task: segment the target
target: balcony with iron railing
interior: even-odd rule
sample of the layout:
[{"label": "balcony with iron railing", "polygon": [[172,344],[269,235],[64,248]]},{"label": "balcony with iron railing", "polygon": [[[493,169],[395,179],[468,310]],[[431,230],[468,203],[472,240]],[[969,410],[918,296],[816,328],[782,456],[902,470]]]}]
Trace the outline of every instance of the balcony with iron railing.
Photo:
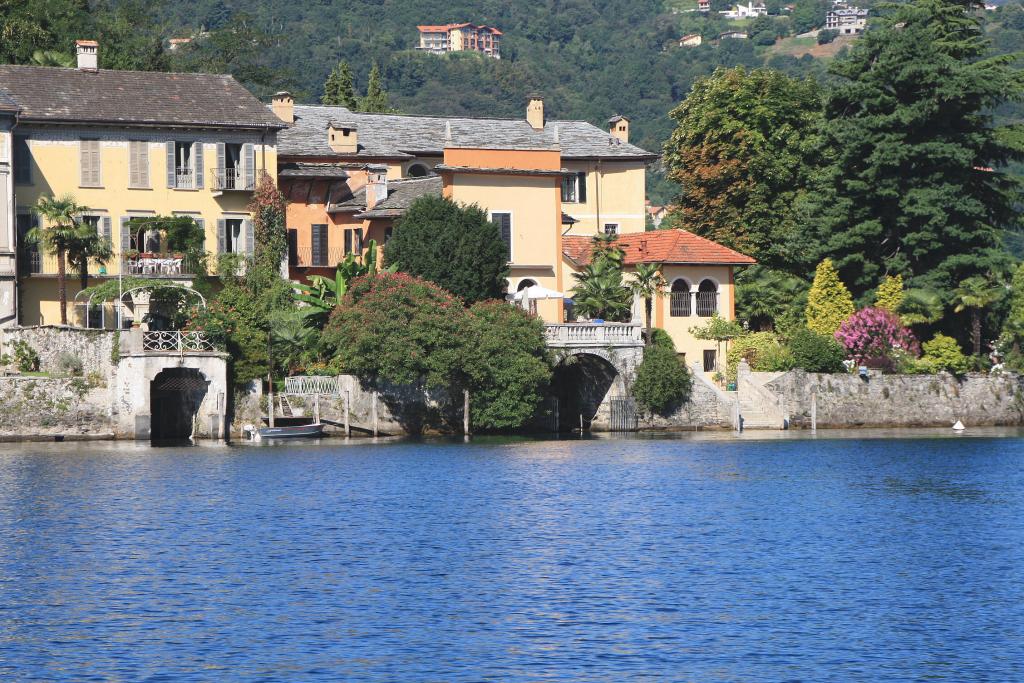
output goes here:
[{"label": "balcony with iron railing", "polygon": [[144,252],[140,253],[130,252],[121,257],[122,274],[150,278],[186,278],[205,273],[205,268],[199,258],[180,253]]},{"label": "balcony with iron railing", "polygon": [[193,168],[189,167],[177,167],[175,170],[175,189],[194,189],[196,184],[195,181],[195,173]]},{"label": "balcony with iron railing", "polygon": [[289,264],[294,267],[301,267],[306,268],[313,267],[334,268],[345,259],[347,255],[342,247],[315,250],[310,247],[299,247],[292,249],[289,255]]},{"label": "balcony with iron railing", "polygon": [[215,190],[226,191],[241,191],[250,192],[255,190],[255,182],[254,177],[248,178],[241,168],[226,168],[222,170],[215,170],[212,175],[212,186]]}]

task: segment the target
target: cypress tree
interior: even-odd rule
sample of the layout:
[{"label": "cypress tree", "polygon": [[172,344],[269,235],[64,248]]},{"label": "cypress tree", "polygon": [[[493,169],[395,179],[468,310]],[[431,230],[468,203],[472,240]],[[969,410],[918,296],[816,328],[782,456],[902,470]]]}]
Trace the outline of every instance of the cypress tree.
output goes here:
[{"label": "cypress tree", "polygon": [[379,67],[375,62],[371,69],[368,80],[366,96],[362,99],[360,109],[361,111],[375,113],[387,113],[392,111],[388,104],[388,96],[382,85],[382,79]]},{"label": "cypress tree", "polygon": [[832,63],[831,72],[844,80],[827,96],[825,138],[833,161],[824,174],[811,221],[821,231],[825,254],[832,257],[844,279],[858,296],[872,287],[884,273],[900,273],[911,288],[930,287],[947,293],[965,277],[1005,267],[1008,260],[1000,245],[1001,232],[1011,224],[1016,182],[1000,169],[1022,155],[993,124],[993,113],[999,105],[1022,94],[1022,78],[1012,67],[1015,55],[988,57],[976,5],[940,0],[913,0],[905,4],[886,6],[883,17],[859,39],[847,56]]},{"label": "cypress tree", "polygon": [[809,293],[806,311],[807,327],[818,334],[829,336],[833,335],[839,327],[855,310],[851,294],[841,280],[831,260],[826,258],[817,266],[814,279]]},{"label": "cypress tree", "polygon": [[342,60],[334,68],[326,81],[324,87],[324,93],[321,99],[322,104],[328,105],[343,106],[353,111],[358,110],[358,100],[355,93],[354,80],[351,69],[347,61]]}]

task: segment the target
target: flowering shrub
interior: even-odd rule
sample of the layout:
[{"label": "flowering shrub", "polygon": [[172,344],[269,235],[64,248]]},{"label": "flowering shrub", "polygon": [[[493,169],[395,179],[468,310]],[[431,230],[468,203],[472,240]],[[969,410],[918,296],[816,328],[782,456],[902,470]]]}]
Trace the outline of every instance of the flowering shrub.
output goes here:
[{"label": "flowering shrub", "polygon": [[920,354],[920,347],[912,332],[903,326],[898,316],[889,310],[875,307],[869,307],[856,312],[844,321],[835,333],[835,337],[857,363],[871,365],[886,366],[891,360],[894,350],[900,349],[916,357]]}]

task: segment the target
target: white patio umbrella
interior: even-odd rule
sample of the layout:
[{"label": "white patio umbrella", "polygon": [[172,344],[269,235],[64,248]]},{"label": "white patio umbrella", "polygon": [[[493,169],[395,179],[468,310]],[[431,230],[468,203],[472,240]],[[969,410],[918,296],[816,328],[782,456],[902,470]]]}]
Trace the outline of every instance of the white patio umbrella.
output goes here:
[{"label": "white patio umbrella", "polygon": [[521,301],[526,297],[531,300],[554,299],[562,299],[565,297],[564,293],[549,289],[539,285],[533,285],[515,293],[514,298],[517,301]]}]

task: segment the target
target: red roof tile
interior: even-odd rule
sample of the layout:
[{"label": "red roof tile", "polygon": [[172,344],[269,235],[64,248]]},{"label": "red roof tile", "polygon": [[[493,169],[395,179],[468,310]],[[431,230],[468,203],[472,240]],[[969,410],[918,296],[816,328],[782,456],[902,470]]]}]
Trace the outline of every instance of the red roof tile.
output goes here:
[{"label": "red roof tile", "polygon": [[[614,244],[625,252],[625,265],[642,263],[742,265],[754,264],[757,260],[682,229],[672,229],[622,234]],[[593,238],[588,236],[565,236],[562,240],[564,254],[578,264],[588,263],[593,245]]]}]

